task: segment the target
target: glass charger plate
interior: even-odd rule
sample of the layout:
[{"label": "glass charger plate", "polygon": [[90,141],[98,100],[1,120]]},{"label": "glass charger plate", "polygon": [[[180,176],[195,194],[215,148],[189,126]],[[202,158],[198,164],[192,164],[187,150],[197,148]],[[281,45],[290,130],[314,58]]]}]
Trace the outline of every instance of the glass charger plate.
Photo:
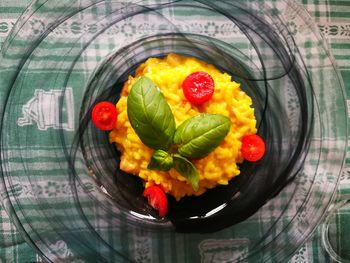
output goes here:
[{"label": "glass charger plate", "polygon": [[[19,19],[3,46],[0,63],[1,111],[1,187],[4,205],[26,240],[48,261],[119,262],[126,261],[149,262],[219,262],[236,261],[263,262],[267,260],[283,261],[290,257],[320,223],[336,189],[346,150],[346,115],[342,83],[328,49],[306,11],[294,1],[267,1],[137,1],[34,1]],[[215,65],[232,76],[252,98],[258,122],[259,133],[267,140],[267,157],[257,165],[242,164],[242,174],[225,186],[210,191],[204,196],[171,204],[169,219],[164,220],[156,219],[142,197],[142,186],[137,179],[118,170],[118,152],[108,142],[107,133],[95,131],[90,122],[91,106],[99,100],[117,101],[122,84],[141,62],[150,57],[162,57],[170,52],[195,56]]]}]

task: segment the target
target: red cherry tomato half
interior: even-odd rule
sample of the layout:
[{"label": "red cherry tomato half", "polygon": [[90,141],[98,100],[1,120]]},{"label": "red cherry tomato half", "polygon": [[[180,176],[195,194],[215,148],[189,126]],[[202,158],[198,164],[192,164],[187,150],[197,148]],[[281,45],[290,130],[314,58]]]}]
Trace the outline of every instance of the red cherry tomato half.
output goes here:
[{"label": "red cherry tomato half", "polygon": [[104,102],[100,102],[95,105],[92,111],[92,121],[96,127],[102,130],[112,130],[115,126],[117,120],[117,116],[118,114],[115,105],[109,102],[103,101]]},{"label": "red cherry tomato half", "polygon": [[163,189],[157,185],[153,185],[146,188],[143,193],[143,196],[147,198],[149,203],[153,208],[157,210],[160,217],[164,217],[166,215],[168,207],[168,203],[166,195]]},{"label": "red cherry tomato half", "polygon": [[265,143],[263,139],[259,136],[254,134],[255,135],[250,135],[243,137],[242,142],[242,146],[241,151],[243,158],[251,162],[254,162],[259,160],[264,156],[265,152]]},{"label": "red cherry tomato half", "polygon": [[195,105],[199,105],[204,103],[211,99],[213,95],[214,91],[214,81],[213,79],[208,73],[204,72],[195,72],[186,77],[182,85],[183,91],[186,98],[189,102]]}]

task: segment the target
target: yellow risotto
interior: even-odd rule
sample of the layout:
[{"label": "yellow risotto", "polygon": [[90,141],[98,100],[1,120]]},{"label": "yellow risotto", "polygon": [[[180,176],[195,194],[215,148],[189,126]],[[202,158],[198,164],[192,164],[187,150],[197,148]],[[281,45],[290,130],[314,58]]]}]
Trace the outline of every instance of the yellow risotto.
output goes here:
[{"label": "yellow risotto", "polygon": [[[119,113],[117,125],[109,134],[110,142],[115,143],[121,154],[120,170],[139,176],[145,181],[145,187],[156,184],[162,186],[166,192],[172,195],[178,200],[187,195],[200,195],[210,188],[220,185],[227,185],[230,179],[238,175],[240,171],[237,164],[243,161],[241,154],[241,140],[243,136],[256,133],[256,121],[251,98],[240,89],[240,84],[231,80],[231,76],[221,72],[213,66],[195,58],[182,56],[174,54],[170,54],[164,58],[150,58],[137,68],[135,77],[130,76],[124,85],[120,99],[116,106]],[[221,114],[231,118],[231,127],[229,133],[217,148],[207,156],[201,159],[192,161],[199,173],[199,190],[195,191],[189,182],[173,168],[167,172],[146,169],[154,151],[143,144],[129,123],[127,112],[127,96],[135,81],[139,76],[146,76],[156,83],[165,97],[175,118],[176,126],[178,126],[184,121],[193,116],[203,113]],[[199,106],[191,105],[184,96],[182,88],[182,83],[189,74],[199,71],[206,72],[212,76],[215,86],[213,97],[207,102]]]}]

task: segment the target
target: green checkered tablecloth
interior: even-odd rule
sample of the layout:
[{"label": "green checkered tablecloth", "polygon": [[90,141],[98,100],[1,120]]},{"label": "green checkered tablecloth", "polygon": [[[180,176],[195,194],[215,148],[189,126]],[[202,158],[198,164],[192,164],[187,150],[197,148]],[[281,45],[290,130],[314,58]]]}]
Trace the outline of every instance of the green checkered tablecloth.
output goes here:
[{"label": "green checkered tablecloth", "polygon": [[[328,42],[337,63],[345,84],[346,89],[348,94],[350,94],[350,1],[320,0],[302,0],[301,2],[311,15]],[[42,259],[36,254],[35,250],[26,243],[10,219],[4,208],[0,205],[0,262],[42,262]],[[17,19],[29,3],[29,0],[0,0],[0,49],[5,39],[9,33]],[[331,262],[330,258],[323,248],[321,242],[321,230],[319,227],[312,237],[292,258],[289,262]],[[350,160],[348,156],[346,162],[341,178],[339,189],[338,199],[348,199],[350,195]],[[347,217],[340,217],[338,221],[340,230],[339,233],[347,231],[350,220],[346,221]],[[53,183],[37,190],[45,192],[49,196],[54,193],[56,185]],[[79,24],[67,25],[67,30],[79,30]],[[350,240],[342,240],[342,246],[346,247],[350,245]],[[62,246],[63,251],[66,244],[56,243],[58,250]],[[32,25],[40,30],[40,22]],[[104,54],[92,54],[97,57],[102,57]],[[60,191],[64,191],[64,186],[60,186]],[[348,96],[348,105],[350,105],[350,96]],[[344,238],[340,235],[339,240]],[[66,126],[69,128],[69,121]],[[126,30],[124,34],[129,34]],[[23,122],[28,121],[23,118]],[[89,64],[89,61],[84,62]],[[350,118],[350,111],[348,115]]]}]

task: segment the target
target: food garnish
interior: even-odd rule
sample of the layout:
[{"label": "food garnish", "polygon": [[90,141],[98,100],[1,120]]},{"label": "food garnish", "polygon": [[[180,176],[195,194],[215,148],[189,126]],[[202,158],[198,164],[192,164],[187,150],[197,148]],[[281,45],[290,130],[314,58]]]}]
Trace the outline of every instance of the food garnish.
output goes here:
[{"label": "food garnish", "polygon": [[143,196],[147,198],[148,200],[149,205],[150,205],[156,210],[157,210],[160,217],[165,217],[168,207],[168,203],[166,195],[163,189],[157,185],[153,185],[146,188],[143,193]]},{"label": "food garnish", "polygon": [[150,162],[147,168],[151,170],[168,171],[173,167],[173,159],[172,155],[162,150],[156,150],[153,154]]},{"label": "food garnish", "polygon": [[254,162],[258,161],[264,156],[265,152],[265,144],[264,140],[258,135],[254,134],[252,135],[248,135],[242,138],[242,146],[241,151],[242,155],[247,161]]},{"label": "food garnish", "polygon": [[92,121],[96,127],[102,130],[112,130],[115,126],[117,119],[118,114],[115,105],[109,102],[103,101],[104,102],[100,102],[95,105],[92,111]]},{"label": "food garnish", "polygon": [[174,154],[173,158],[174,168],[191,183],[192,187],[193,187],[194,191],[198,191],[199,185],[199,174],[196,168],[191,161],[190,161],[184,157],[178,154]]},{"label": "food garnish", "polygon": [[213,95],[214,91],[214,81],[213,79],[208,73],[204,72],[195,72],[187,76],[182,85],[183,91],[185,96],[189,102],[195,105],[200,105],[210,100]]},{"label": "food garnish", "polygon": [[199,114],[183,122],[176,130],[174,137],[174,142],[178,147],[178,152],[183,156],[190,158],[196,158],[194,159],[205,157],[217,147],[225,137],[230,129],[231,123],[229,118],[225,116],[217,114]]},{"label": "food garnish", "polygon": [[164,96],[155,83],[150,79],[146,77],[140,77],[134,84],[128,96],[127,105],[127,112],[131,125],[143,143],[149,147],[157,150],[160,149],[167,151],[171,146],[175,130],[175,120],[170,108]]}]

